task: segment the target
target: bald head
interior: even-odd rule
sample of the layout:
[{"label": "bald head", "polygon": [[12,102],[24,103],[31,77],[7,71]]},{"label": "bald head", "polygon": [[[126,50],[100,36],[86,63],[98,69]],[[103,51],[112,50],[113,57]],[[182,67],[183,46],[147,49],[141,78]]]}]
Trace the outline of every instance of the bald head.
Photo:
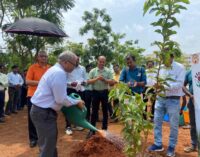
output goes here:
[{"label": "bald head", "polygon": [[106,57],[104,56],[99,56],[97,61],[97,65],[99,69],[103,69],[106,63]]},{"label": "bald head", "polygon": [[102,59],[106,61],[106,57],[104,56],[100,56],[99,55],[98,60],[102,60]]}]

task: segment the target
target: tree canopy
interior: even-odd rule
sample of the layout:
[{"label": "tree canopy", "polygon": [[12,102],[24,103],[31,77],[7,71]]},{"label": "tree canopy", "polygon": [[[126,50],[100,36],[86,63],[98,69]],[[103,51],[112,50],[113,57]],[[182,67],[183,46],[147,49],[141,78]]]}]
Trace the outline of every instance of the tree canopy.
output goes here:
[{"label": "tree canopy", "polygon": [[[29,0],[31,1],[23,0],[2,0],[0,4],[1,10],[2,13],[0,17],[1,22],[0,25],[4,30],[11,23],[12,23],[18,19],[26,17],[36,17],[48,20],[48,21],[52,22],[62,28],[63,24],[62,17],[63,12],[67,11],[73,7],[74,7],[74,0]],[[49,45],[58,44],[62,42],[62,38],[38,37],[33,36],[17,35],[5,35],[4,39],[5,39],[8,45],[9,51],[9,53],[12,53],[18,55],[20,61],[21,58],[21,66],[25,66],[28,62],[33,61],[33,55],[41,49],[42,49],[47,45]],[[24,58],[28,58],[28,60],[24,60]],[[10,21],[9,23],[6,21]],[[5,22],[2,21],[4,20]]]}]

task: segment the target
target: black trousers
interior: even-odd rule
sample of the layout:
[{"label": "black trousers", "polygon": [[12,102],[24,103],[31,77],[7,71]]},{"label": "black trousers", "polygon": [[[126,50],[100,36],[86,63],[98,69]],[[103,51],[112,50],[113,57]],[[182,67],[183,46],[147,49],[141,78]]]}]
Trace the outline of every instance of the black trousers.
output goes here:
[{"label": "black trousers", "polygon": [[20,86],[19,91],[18,96],[19,94],[17,101],[17,110],[20,110],[21,108],[21,88]]},{"label": "black trousers", "polygon": [[1,91],[0,92],[0,118],[2,118],[4,114],[4,110],[5,98],[5,91],[3,90]]},{"label": "black trousers", "polygon": [[38,139],[38,138],[35,126],[32,121],[30,114],[32,106],[33,105],[30,100],[31,98],[32,97],[27,97],[27,101],[28,113],[28,130],[30,143],[32,141],[37,141]]},{"label": "black trousers", "polygon": [[23,109],[26,104],[27,106],[27,88],[23,87],[22,86],[21,93],[21,106],[19,106]]},{"label": "black trousers", "polygon": [[87,113],[86,118],[89,122],[91,118],[90,113],[91,115],[91,109],[92,99],[93,95],[92,97],[93,93],[93,91],[89,90],[86,90],[85,93],[85,104],[87,109]]},{"label": "black trousers", "polygon": [[198,139],[196,127],[195,113],[195,109],[192,99],[190,98],[188,103],[189,115],[191,128],[190,129],[191,140],[191,144],[196,147],[198,144],[198,140],[196,139]]},{"label": "black trousers", "polygon": [[[71,88],[67,88],[67,94],[70,95],[71,93],[75,93],[79,95],[80,95],[81,98],[84,102],[85,100],[85,91],[81,92],[77,92],[76,90]],[[71,123],[68,121],[67,117],[65,118],[66,122],[66,128],[69,127],[71,127]]]},{"label": "black trousers", "polygon": [[103,118],[102,125],[102,129],[107,130],[108,120],[108,104],[109,106],[108,101],[108,90],[99,91],[95,91],[94,89],[93,94],[92,107],[91,124],[95,126],[96,126],[96,123],[98,119],[98,115],[99,105],[101,101],[102,106]]},{"label": "black trousers", "polygon": [[19,99],[19,89],[17,89],[13,87],[9,87],[8,90],[9,98],[6,108],[6,113],[8,113],[15,112],[17,108],[17,104]]}]

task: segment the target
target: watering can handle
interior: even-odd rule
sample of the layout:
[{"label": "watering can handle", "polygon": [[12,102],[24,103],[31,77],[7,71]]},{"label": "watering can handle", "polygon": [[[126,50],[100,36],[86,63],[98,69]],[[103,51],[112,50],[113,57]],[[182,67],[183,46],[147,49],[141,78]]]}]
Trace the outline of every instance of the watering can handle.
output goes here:
[{"label": "watering can handle", "polygon": [[[76,99],[80,100],[81,99],[80,95],[79,95],[75,93],[70,93],[72,94],[68,95],[74,99]],[[87,112],[87,108],[85,106],[82,110],[81,108],[82,112]]]},{"label": "watering can handle", "polygon": [[76,99],[80,100],[81,99],[80,95],[79,95],[75,93],[71,93],[69,96],[74,99]]}]

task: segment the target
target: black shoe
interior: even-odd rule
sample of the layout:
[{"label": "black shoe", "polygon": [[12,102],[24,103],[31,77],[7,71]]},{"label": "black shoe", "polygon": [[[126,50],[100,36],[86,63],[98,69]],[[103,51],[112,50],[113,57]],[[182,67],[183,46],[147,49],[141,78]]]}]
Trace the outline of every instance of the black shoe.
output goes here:
[{"label": "black shoe", "polygon": [[30,148],[32,148],[36,146],[37,144],[37,142],[35,141],[31,141],[30,144]]},{"label": "black shoe", "polygon": [[110,119],[115,119],[116,117],[113,113],[111,116],[110,114]]},{"label": "black shoe", "polygon": [[17,108],[18,111],[22,110],[20,109],[22,108]]},{"label": "black shoe", "polygon": [[0,123],[5,123],[5,119],[4,118],[0,118]]},{"label": "black shoe", "polygon": [[89,131],[89,132],[86,137],[86,139],[88,139],[92,137],[94,134],[95,136],[95,132],[93,131]]},{"label": "black shoe", "polygon": [[13,111],[12,112],[12,113],[17,114],[19,112]]},{"label": "black shoe", "polygon": [[11,113],[10,112],[6,112],[5,115],[9,116]]}]

